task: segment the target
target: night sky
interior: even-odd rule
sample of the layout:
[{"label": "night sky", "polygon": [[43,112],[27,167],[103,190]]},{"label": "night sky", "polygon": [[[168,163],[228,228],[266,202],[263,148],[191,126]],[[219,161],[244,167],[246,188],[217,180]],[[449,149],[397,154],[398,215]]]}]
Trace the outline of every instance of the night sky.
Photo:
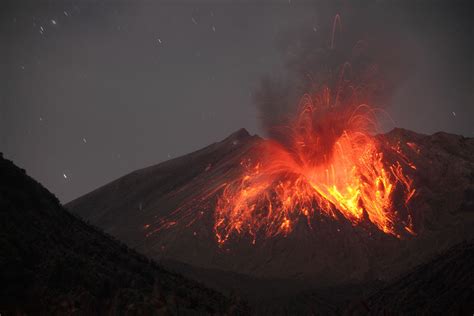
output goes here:
[{"label": "night sky", "polygon": [[[253,96],[263,76],[287,76],[285,80],[293,80],[286,66],[286,55],[296,39],[310,41],[312,33],[325,32],[335,13],[341,13],[343,31],[349,32],[344,13],[351,15],[350,23],[369,22],[360,35],[369,38],[388,38],[391,45],[385,48],[403,69],[386,104],[386,109],[397,126],[424,133],[441,131],[474,136],[473,77],[473,19],[469,1],[427,1],[422,3],[383,1],[237,1],[45,1],[7,1],[0,3],[0,151],[57,195],[62,202],[67,202],[131,171],[191,152],[223,138],[243,126],[250,132],[264,135]],[[393,128],[393,124],[386,124],[385,129]]]}]

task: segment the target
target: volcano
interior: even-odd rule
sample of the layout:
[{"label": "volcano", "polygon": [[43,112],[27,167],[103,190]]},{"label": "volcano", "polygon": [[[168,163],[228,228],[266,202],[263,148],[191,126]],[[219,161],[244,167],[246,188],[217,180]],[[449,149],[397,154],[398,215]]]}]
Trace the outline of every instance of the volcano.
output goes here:
[{"label": "volcano", "polygon": [[[400,155],[417,169],[406,167],[406,174],[416,191],[410,202],[410,222],[411,228],[397,235],[381,230],[365,211],[361,216],[366,218],[356,223],[336,210],[332,216],[317,211],[310,218],[298,213],[300,220],[292,223],[291,232],[267,235],[264,228],[251,235],[250,229],[241,234],[233,234],[224,242],[220,242],[216,222],[219,202],[231,180],[242,177],[242,162],[258,153],[265,140],[242,129],[223,140],[193,153],[133,172],[67,204],[67,208],[142,253],[220,290],[243,289],[248,279],[272,283],[272,293],[278,292],[279,285],[286,290],[293,287],[300,289],[389,280],[426,261],[457,243],[473,239],[474,205],[474,139],[440,132],[432,135],[425,135],[401,129],[374,136],[380,146],[381,153],[390,161],[394,155]],[[404,204],[407,195],[394,194],[394,205]]]}]

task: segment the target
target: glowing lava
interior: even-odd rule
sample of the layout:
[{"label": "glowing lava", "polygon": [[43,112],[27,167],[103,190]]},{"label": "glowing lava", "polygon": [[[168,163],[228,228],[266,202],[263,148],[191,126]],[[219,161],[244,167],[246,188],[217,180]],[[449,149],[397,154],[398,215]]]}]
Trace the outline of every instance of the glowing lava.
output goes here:
[{"label": "glowing lava", "polygon": [[[354,99],[342,106],[331,105],[330,91],[326,87],[320,94],[313,96],[306,95],[301,102],[297,115],[289,126],[285,127],[284,132],[288,139],[282,142],[267,140],[263,141],[258,151],[258,159],[249,159],[241,162],[245,174],[227,184],[216,204],[214,230],[219,243],[224,243],[234,234],[247,234],[253,237],[254,243],[259,232],[268,237],[289,234],[300,219],[306,219],[307,225],[311,228],[311,220],[317,212],[335,218],[341,215],[355,225],[367,220],[385,233],[399,237],[398,230],[400,226],[409,233],[413,233],[410,214],[407,205],[415,193],[412,181],[403,171],[402,165],[417,168],[400,155],[399,161],[386,163],[378,140],[374,135],[374,111],[366,105],[360,105]],[[403,205],[394,202],[395,192],[403,197]],[[404,217],[402,220],[395,205],[404,209]]]}]

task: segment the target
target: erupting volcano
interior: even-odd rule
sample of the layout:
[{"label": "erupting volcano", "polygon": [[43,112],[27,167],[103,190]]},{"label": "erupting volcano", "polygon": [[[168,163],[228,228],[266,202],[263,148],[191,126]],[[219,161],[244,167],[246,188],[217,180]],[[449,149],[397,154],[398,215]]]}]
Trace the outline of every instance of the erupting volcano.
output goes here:
[{"label": "erupting volcano", "polygon": [[[290,233],[295,222],[304,216],[311,229],[311,218],[315,212],[321,212],[337,219],[339,213],[355,225],[366,218],[385,233],[400,236],[398,232],[400,227],[413,234],[413,229],[408,204],[416,191],[413,187],[413,181],[404,172],[404,168],[417,168],[401,156],[394,164],[386,162],[376,139],[370,134],[375,131],[373,110],[365,104],[357,104],[357,98],[353,95],[351,103],[340,106],[332,106],[329,89],[325,89],[323,93],[314,97],[307,95],[303,98],[296,117],[291,125],[285,128],[289,139],[286,145],[270,140],[265,141],[260,145],[259,158],[242,162],[245,171],[243,176],[228,183],[217,203],[215,229],[218,242],[223,243],[234,233],[247,233],[255,237],[260,230],[268,237]],[[403,197],[403,202],[396,205],[394,197],[398,191]]]},{"label": "erupting volcano", "polygon": [[[309,229],[318,229],[312,225],[312,217],[320,214],[335,219],[342,217],[356,225],[367,221],[383,232],[400,238],[404,233],[415,234],[412,216],[409,205],[416,192],[412,178],[407,174],[407,170],[417,170],[415,166],[400,149],[394,146],[388,148],[391,159],[386,158],[376,135],[378,130],[377,118],[382,112],[371,106],[371,100],[377,89],[378,70],[373,62],[363,66],[354,71],[349,61],[339,65],[335,81],[330,73],[321,75],[323,80],[335,82],[333,90],[330,84],[319,84],[304,95],[293,114],[286,113],[284,123],[271,127],[280,137],[264,140],[240,162],[240,175],[232,175],[197,199],[201,201],[210,200],[219,192],[214,207],[214,233],[219,244],[223,244],[234,235],[249,235],[254,244],[260,236],[267,238],[291,233],[298,221],[305,220]],[[173,226],[180,221],[193,222],[200,218],[199,202],[188,206],[180,205],[171,218],[164,219],[155,231]],[[333,23],[329,50],[335,50],[335,30],[341,30],[340,16],[336,15]],[[409,149],[417,151],[417,144],[410,143]]]},{"label": "erupting volcano", "polygon": [[[318,213],[336,219],[342,216],[355,225],[367,220],[385,233],[400,237],[402,233],[415,234],[409,204],[416,192],[412,179],[405,173],[407,169],[417,170],[415,166],[397,147],[391,148],[393,158],[389,161],[384,158],[384,154],[380,148],[380,140],[374,136],[377,130],[377,111],[361,101],[363,94],[348,86],[351,90],[346,98],[342,98],[342,89],[332,98],[330,88],[324,87],[320,93],[313,95],[308,94],[303,97],[296,114],[287,126],[277,127],[286,138],[282,140],[264,140],[240,162],[241,173],[218,186],[219,196],[214,207],[214,232],[219,244],[224,244],[232,235],[249,234],[254,244],[260,235],[267,238],[291,233],[295,224],[303,218],[309,229],[315,229],[310,220]],[[181,207],[174,213],[175,217],[164,221],[157,230],[168,228],[183,220],[194,221],[201,216],[197,202],[188,207]],[[196,199],[202,201],[208,199],[215,191],[211,191]],[[410,143],[411,148],[416,151],[416,144]]]},{"label": "erupting volcano", "polygon": [[337,14],[329,40],[324,45],[324,35],[319,35],[322,45],[296,53],[297,76],[287,76],[288,85],[262,81],[261,90],[255,94],[262,125],[268,136],[264,139],[243,129],[198,151],[133,172],[69,203],[68,208],[139,251],[188,276],[216,288],[226,290],[237,288],[246,293],[255,289],[257,283],[276,289],[271,280],[278,280],[278,288],[287,294],[293,288],[299,292],[304,286],[317,287],[388,280],[425,261],[441,250],[472,237],[472,178],[474,143],[472,139],[441,133],[428,136],[401,129],[382,134],[380,126],[387,114],[382,108],[389,103],[393,78],[384,72],[388,70],[376,62],[380,53],[370,55],[366,40],[342,41],[341,21]]},{"label": "erupting volcano", "polygon": [[[67,207],[138,250],[188,275],[217,288],[240,287],[241,278],[224,273],[238,273],[257,278],[303,280],[312,286],[331,285],[391,278],[425,260],[437,252],[472,236],[472,153],[474,149],[473,139],[442,133],[428,136],[400,129],[384,134],[377,133],[376,119],[379,112],[358,94],[352,93],[336,101],[326,88],[321,93],[304,96],[294,116],[278,128],[283,136],[264,139],[242,129],[223,140],[184,156],[133,172],[70,203]],[[281,289],[287,289],[286,283],[282,283]],[[249,289],[255,288],[249,280]],[[188,264],[181,267],[177,262]]]},{"label": "erupting volcano", "polygon": [[221,315],[292,315],[471,314],[474,309],[474,169],[472,45],[472,14],[468,3],[405,1],[253,1],[251,6],[245,1],[186,1],[170,6],[167,1],[40,1],[4,1],[0,5],[0,40],[6,43],[1,77],[6,88],[0,99],[0,245],[0,314]]}]

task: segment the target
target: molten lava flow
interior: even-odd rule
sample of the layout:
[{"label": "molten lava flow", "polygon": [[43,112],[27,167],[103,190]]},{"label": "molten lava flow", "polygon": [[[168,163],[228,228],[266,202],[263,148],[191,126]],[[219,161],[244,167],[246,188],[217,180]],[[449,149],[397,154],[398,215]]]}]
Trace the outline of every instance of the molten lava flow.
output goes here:
[{"label": "molten lava flow", "polygon": [[[356,101],[345,106],[330,106],[330,91],[326,87],[321,94],[315,97],[305,96],[295,119],[285,130],[288,139],[281,142],[270,140],[264,141],[258,151],[258,162],[253,163],[251,159],[241,162],[245,172],[242,177],[227,184],[217,202],[214,228],[218,243],[224,243],[233,234],[248,234],[253,237],[254,243],[258,232],[263,232],[265,236],[287,235],[294,227],[300,218],[306,218],[307,225],[311,227],[311,220],[317,212],[336,218],[340,214],[355,225],[367,219],[385,233],[397,236],[398,221],[407,232],[413,233],[410,214],[402,222],[395,207],[394,194],[395,190],[404,196],[402,208],[407,210],[406,206],[415,193],[411,180],[404,172],[400,162],[386,163],[377,138],[371,135],[374,125],[373,112],[367,105],[358,105]],[[404,165],[406,157],[399,157]]]}]

